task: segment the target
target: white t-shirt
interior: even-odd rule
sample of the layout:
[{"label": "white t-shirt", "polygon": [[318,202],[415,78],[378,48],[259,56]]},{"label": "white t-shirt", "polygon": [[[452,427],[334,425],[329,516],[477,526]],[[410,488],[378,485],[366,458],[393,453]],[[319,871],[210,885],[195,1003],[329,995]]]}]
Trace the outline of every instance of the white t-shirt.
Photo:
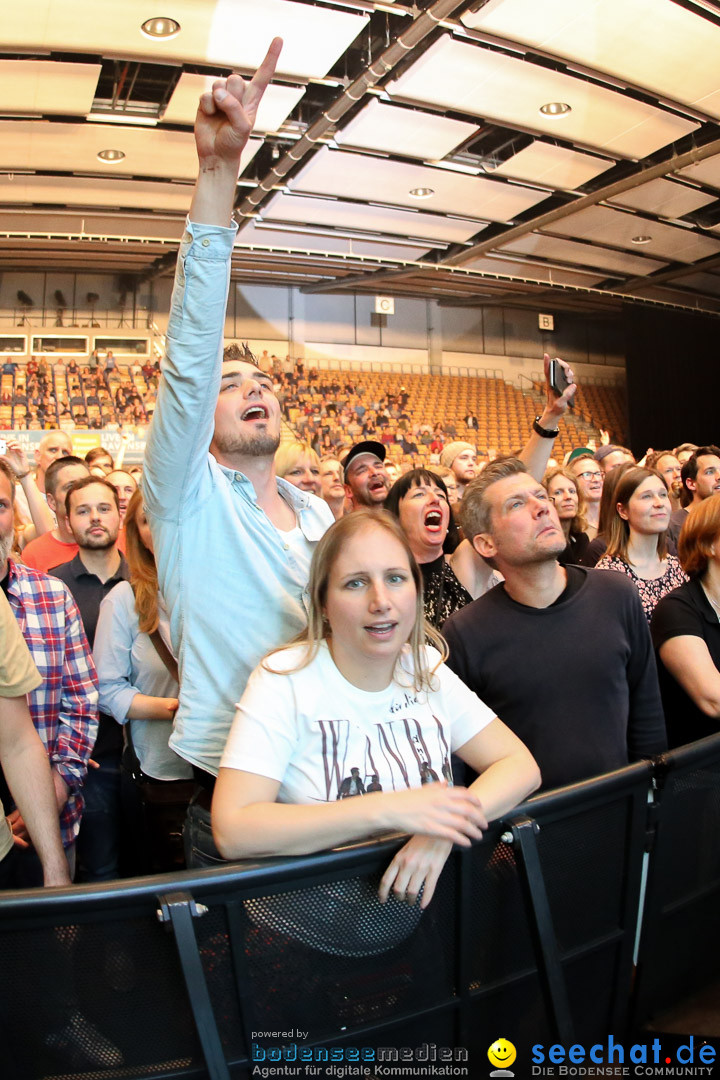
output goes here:
[{"label": "white t-shirt", "polygon": [[[247,771],[281,782],[277,801],[288,803],[326,802],[371,791],[402,790],[436,780],[451,780],[450,755],[491,722],[495,714],[442,663],[434,675],[435,689],[429,694],[412,689],[412,661],[409,651],[402,656],[401,670],[387,689],[374,693],[359,689],[342,677],[323,641],[315,658],[305,669],[293,670],[305,652],[301,646],[274,654],[266,660],[269,667],[289,674],[275,674],[259,666],[253,671],[236,713],[220,766]],[[426,645],[429,669],[439,662],[438,651]]]}]

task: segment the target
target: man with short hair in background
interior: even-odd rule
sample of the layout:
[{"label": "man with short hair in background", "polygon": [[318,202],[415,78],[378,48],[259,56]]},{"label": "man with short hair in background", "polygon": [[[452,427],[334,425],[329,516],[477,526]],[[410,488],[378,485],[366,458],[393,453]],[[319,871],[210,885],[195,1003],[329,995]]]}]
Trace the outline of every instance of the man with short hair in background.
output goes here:
[{"label": "man with short hair in background", "polygon": [[50,465],[59,458],[71,456],[73,452],[71,436],[67,432],[57,429],[53,429],[45,434],[39,443],[35,451],[36,469],[36,482],[41,492],[46,492],[45,475]]},{"label": "man with short hair in background", "polygon": [[681,495],[682,507],[671,515],[667,537],[676,545],[690,509],[712,495],[720,492],[720,448],[714,445],[709,445],[697,448],[686,460],[681,469],[681,480],[683,487]]},{"label": "man with short hair in background", "polygon": [[45,475],[46,494],[48,507],[55,515],[57,524],[55,528],[27,544],[23,551],[23,563],[46,574],[53,567],[71,560],[77,553],[78,547],[68,522],[65,507],[65,498],[67,491],[74,482],[90,474],[89,467],[85,461],[72,455],[54,460],[49,466]]},{"label": "man with short hair in background", "polygon": [[567,467],[577,483],[578,490],[585,502],[585,513],[587,524],[585,530],[591,541],[597,536],[599,524],[599,515],[604,479],[604,474],[600,465],[595,459],[591,450],[587,449],[578,453],[568,461]]},{"label": "man with short hair in background", "polygon": [[[79,609],[89,644],[93,647],[101,602],[116,584],[129,578],[129,568],[117,545],[120,522],[119,502],[116,487],[106,479],[87,475],[71,484],[64,499],[67,521],[78,546],[78,552],[72,560],[52,570],[53,576],[62,580],[72,594]],[[111,880],[119,876],[122,820],[120,763],[123,747],[122,727],[112,717],[100,712],[97,738],[91,754],[96,766],[89,773],[84,787],[85,807],[77,843],[78,863],[78,880],[88,882]]]}]

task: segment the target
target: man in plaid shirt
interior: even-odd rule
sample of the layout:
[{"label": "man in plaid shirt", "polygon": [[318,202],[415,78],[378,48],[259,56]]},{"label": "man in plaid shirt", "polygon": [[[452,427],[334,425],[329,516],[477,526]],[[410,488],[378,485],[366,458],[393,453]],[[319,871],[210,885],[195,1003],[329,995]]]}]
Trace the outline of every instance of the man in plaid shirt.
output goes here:
[{"label": "man in plaid shirt", "polygon": [[[43,679],[41,685],[27,696],[33,722],[49,754],[60,819],[61,838],[72,867],[74,860],[74,845],[83,808],[82,788],[98,727],[98,697],[96,672],[79,613],[73,598],[63,583],[9,558],[13,540],[14,476],[4,460],[0,458],[0,581],[33,659]],[[22,847],[27,838],[24,822],[15,810],[9,817],[17,841]]]}]

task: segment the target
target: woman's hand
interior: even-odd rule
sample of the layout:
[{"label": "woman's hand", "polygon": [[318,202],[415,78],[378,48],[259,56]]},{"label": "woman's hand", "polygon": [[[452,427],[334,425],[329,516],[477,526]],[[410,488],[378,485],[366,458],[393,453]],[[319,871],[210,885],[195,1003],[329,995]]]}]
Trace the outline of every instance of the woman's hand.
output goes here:
[{"label": "woman's hand", "polygon": [[450,787],[445,783],[435,782],[420,787],[376,796],[384,800],[383,810],[384,826],[400,831],[443,840],[469,847],[472,840],[482,839],[482,831],[488,827],[481,801],[464,787]]},{"label": "woman's hand", "polygon": [[423,889],[423,897],[420,905],[422,909],[426,908],[433,897],[437,882],[453,845],[448,841],[436,839],[427,836],[415,835],[396,854],[382,878],[378,893],[381,904],[386,902],[391,890],[398,900],[403,900],[411,906],[415,904],[420,890]]}]

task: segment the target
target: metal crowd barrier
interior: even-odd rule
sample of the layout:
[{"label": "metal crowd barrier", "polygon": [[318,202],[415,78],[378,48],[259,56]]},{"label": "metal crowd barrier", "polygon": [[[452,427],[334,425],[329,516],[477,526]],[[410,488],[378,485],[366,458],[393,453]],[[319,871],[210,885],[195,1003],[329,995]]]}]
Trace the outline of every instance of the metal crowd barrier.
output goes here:
[{"label": "metal crowd barrier", "polygon": [[[343,1075],[336,1070],[290,1073],[291,1062],[332,1049],[347,1062],[368,1051],[388,1062],[414,1047],[417,1061],[432,1061],[439,1048],[452,1048],[456,1061],[487,1062],[487,1047],[501,1035],[511,1038],[525,1063],[534,1043],[589,1041],[626,1031],[670,1000],[679,985],[719,975],[720,953],[714,934],[720,877],[720,735],[683,750],[528,800],[470,849],[453,851],[433,900],[423,915],[394,900],[383,906],[375,898],[380,875],[400,843],[398,839],[355,845],[335,852],[61,890],[0,893],[0,1027],[3,1039],[3,1078],[10,1080],[245,1080],[275,1060],[282,1045],[284,1075]],[[633,997],[633,953],[647,850],[649,857],[643,933]]]}]

